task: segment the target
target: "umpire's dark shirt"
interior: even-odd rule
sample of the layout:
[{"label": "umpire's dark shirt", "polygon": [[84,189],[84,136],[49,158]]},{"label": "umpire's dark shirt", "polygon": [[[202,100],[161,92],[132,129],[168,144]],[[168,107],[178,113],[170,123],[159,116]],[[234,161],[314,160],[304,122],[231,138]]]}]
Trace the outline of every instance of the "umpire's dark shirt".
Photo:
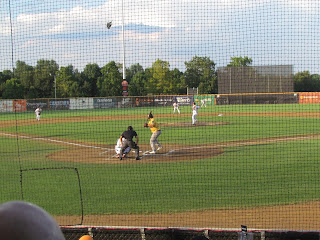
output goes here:
[{"label": "umpire's dark shirt", "polygon": [[132,141],[133,137],[137,137],[137,133],[133,130],[130,130],[123,132],[121,136],[123,137],[128,141]]}]

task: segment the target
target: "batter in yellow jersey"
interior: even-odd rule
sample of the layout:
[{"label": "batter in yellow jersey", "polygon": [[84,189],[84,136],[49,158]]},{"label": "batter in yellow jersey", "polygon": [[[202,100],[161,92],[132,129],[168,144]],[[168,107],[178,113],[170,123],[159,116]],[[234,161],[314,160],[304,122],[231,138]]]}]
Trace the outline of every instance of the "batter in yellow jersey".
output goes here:
[{"label": "batter in yellow jersey", "polygon": [[[149,153],[154,154],[163,147],[162,146],[158,141],[157,138],[160,136],[161,132],[159,125],[155,120],[153,117],[154,116],[150,113],[148,116],[148,122],[147,126],[151,128],[150,129],[152,133],[150,140],[150,144],[152,151]],[[157,149],[156,147],[157,145]]]}]

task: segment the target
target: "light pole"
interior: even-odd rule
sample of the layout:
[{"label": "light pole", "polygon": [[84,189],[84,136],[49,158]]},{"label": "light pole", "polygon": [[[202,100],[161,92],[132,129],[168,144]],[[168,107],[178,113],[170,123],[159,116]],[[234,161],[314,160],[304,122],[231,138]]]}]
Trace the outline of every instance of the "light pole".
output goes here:
[{"label": "light pole", "polygon": [[54,74],[54,78],[55,90],[55,100],[56,98],[56,76]]},{"label": "light pole", "polygon": [[124,31],[124,0],[122,0],[122,44],[123,60],[123,80],[127,79],[126,78],[125,62],[125,42],[124,38],[125,40]]},{"label": "light pole", "polygon": [[[125,41],[124,24],[124,0],[122,0],[121,13],[122,11],[122,55],[123,65],[122,63],[123,71],[123,84],[126,79],[126,73],[125,56]],[[112,21],[108,22],[106,26],[107,26],[107,29],[110,29],[112,25]]]}]

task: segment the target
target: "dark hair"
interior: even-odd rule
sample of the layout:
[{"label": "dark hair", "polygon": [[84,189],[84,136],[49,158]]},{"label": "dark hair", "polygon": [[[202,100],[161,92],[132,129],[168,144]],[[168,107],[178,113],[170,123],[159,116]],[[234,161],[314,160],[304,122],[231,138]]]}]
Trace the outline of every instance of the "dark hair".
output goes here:
[{"label": "dark hair", "polygon": [[152,113],[149,113],[148,118],[153,118],[153,117]]},{"label": "dark hair", "polygon": [[128,130],[133,130],[133,127],[132,126],[128,126]]}]

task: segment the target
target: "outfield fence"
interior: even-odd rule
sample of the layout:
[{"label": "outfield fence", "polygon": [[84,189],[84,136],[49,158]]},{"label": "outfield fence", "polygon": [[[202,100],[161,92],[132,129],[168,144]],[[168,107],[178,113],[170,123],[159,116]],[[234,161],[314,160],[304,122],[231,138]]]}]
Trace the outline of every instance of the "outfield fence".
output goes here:
[{"label": "outfield fence", "polygon": [[197,95],[179,95],[175,96],[167,95],[140,97],[123,97],[77,98],[58,98],[15,100],[0,100],[0,112],[15,112],[34,111],[39,106],[44,110],[67,110],[90,109],[128,108],[137,107],[165,107],[172,106],[175,101],[180,106],[191,106],[193,102],[201,106],[204,100],[206,105],[230,105],[253,104],[295,104],[316,103],[320,103],[320,93],[316,92],[287,92],[285,93],[255,93],[233,94],[219,94]]}]

